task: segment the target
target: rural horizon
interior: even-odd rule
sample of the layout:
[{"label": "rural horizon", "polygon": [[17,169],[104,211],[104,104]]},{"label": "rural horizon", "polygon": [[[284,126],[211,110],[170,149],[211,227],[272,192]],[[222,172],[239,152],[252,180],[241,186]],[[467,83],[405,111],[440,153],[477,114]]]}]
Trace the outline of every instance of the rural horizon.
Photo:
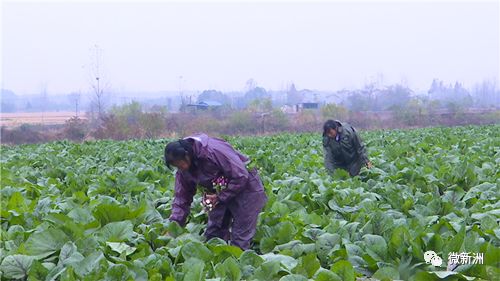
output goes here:
[{"label": "rural horizon", "polygon": [[500,263],[500,0],[444,0],[434,1],[260,0],[239,2],[210,0],[123,0],[91,1],[7,0],[0,4],[2,17],[0,121],[0,281],[32,280],[61,281],[388,281],[476,281],[499,280]]}]

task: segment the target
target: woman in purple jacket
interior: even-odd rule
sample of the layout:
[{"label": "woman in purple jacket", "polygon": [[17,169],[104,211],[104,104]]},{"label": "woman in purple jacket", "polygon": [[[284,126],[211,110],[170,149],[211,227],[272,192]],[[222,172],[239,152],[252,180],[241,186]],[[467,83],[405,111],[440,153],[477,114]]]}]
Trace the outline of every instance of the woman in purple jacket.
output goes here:
[{"label": "woman in purple jacket", "polygon": [[[258,215],[267,201],[267,197],[256,169],[247,170],[246,163],[250,161],[247,157],[234,150],[232,146],[223,140],[209,137],[203,133],[169,143],[165,148],[165,162],[168,167],[173,166],[177,168],[175,187],[175,193],[170,220],[184,226],[198,185],[204,189],[203,203],[211,209],[208,214],[208,222],[205,234],[207,240],[214,237],[219,237],[244,250],[249,248],[252,239],[255,235]],[[215,187],[219,187],[223,185],[218,192]]]}]

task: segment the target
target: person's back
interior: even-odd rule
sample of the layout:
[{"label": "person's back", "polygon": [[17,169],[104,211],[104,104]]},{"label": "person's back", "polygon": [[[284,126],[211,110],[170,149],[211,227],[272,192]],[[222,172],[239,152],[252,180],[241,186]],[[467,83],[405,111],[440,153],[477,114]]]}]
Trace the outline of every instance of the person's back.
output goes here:
[{"label": "person's back", "polygon": [[325,166],[328,171],[332,173],[338,168],[348,171],[351,176],[354,176],[358,174],[362,166],[365,165],[369,168],[371,167],[371,163],[367,157],[365,148],[359,136],[354,128],[349,124],[341,122],[337,120],[327,120],[324,125],[323,138],[324,156]]},{"label": "person's back", "polygon": [[209,137],[205,134],[199,134],[176,141],[170,142],[165,148],[165,162],[168,167],[173,166],[177,168],[172,211],[169,219],[184,227],[197,189],[203,190],[202,203],[208,214],[208,221],[205,233],[207,240],[216,237],[223,239],[244,250],[248,249],[255,234],[258,216],[267,200],[263,185],[256,168],[248,169],[246,165],[249,158],[234,149],[230,144],[223,140]]}]

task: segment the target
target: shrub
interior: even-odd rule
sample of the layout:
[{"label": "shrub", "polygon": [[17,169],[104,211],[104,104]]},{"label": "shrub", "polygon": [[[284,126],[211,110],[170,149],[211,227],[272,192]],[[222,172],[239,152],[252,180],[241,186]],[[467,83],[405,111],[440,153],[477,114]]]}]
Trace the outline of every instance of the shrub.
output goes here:
[{"label": "shrub", "polygon": [[70,140],[76,141],[80,141],[84,140],[88,130],[88,125],[86,121],[81,119],[77,117],[73,117],[71,118],[65,122],[65,124],[62,134],[63,132],[63,137],[64,137]]}]

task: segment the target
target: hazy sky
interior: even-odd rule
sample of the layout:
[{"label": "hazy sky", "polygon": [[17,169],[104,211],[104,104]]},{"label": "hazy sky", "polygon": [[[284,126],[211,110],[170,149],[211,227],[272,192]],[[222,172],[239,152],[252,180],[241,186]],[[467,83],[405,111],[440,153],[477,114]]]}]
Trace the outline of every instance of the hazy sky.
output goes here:
[{"label": "hazy sky", "polygon": [[404,80],[413,88],[428,89],[433,78],[439,78],[447,82],[462,81],[467,87],[485,78],[498,80],[500,60],[500,8],[499,1],[443,2],[350,2],[310,3],[306,2],[238,3],[216,2],[212,3],[136,2],[87,3],[26,3],[4,2],[2,9],[2,88],[10,89],[19,94],[39,93],[44,84],[50,94],[89,90],[90,69],[95,59],[92,50],[96,43],[101,50],[101,73],[113,91],[156,91],[186,89],[243,90],[247,79],[252,78],[265,88],[279,90],[293,81],[299,89],[337,90],[346,87],[359,87],[383,73],[383,82],[387,84]]}]

